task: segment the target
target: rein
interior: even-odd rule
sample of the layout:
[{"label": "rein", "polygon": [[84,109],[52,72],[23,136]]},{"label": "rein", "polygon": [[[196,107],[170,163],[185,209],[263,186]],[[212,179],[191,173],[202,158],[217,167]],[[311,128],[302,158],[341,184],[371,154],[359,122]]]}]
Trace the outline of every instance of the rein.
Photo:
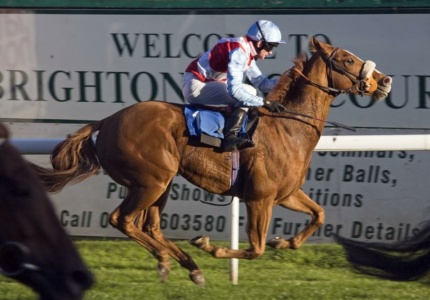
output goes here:
[{"label": "rein", "polygon": [[[303,74],[303,72],[296,67],[293,67],[291,70],[297,73],[303,78],[304,78],[307,83],[320,89],[328,93],[332,92],[335,93],[336,96],[340,94],[346,94],[351,92],[353,85],[351,88],[343,90],[338,89],[321,85],[310,80],[307,76]],[[331,73],[331,68],[330,71]]]},{"label": "rein", "polygon": [[[347,130],[355,132],[356,130],[355,128],[336,122],[329,121],[314,117],[310,115],[305,114],[291,111],[290,111],[287,110],[282,112],[285,113],[299,116],[315,120],[323,123],[327,123],[332,125],[336,127],[343,128]],[[279,117],[283,117],[281,116],[276,116]]]}]

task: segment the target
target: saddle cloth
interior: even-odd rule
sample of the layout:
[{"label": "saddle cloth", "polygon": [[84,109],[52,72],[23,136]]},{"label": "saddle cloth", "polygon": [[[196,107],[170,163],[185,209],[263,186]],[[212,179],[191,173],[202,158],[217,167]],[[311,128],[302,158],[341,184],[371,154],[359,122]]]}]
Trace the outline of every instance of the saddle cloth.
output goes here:
[{"label": "saddle cloth", "polygon": [[[201,136],[202,134],[210,136],[214,138],[220,139],[224,139],[223,131],[225,124],[226,120],[224,115],[217,111],[213,111],[191,105],[186,105],[184,110],[184,114],[186,122],[190,135],[195,136]],[[241,133],[246,133],[247,116],[246,116],[241,128]]]}]

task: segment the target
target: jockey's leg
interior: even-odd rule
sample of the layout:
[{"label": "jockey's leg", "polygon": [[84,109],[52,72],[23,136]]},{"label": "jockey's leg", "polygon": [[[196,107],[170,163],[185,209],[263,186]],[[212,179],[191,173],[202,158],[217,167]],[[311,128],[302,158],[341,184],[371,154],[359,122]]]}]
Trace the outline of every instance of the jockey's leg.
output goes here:
[{"label": "jockey's leg", "polygon": [[227,89],[226,83],[222,81],[218,81],[202,82],[196,78],[190,73],[185,73],[183,79],[183,92],[184,98],[188,103],[192,104],[212,106],[232,106],[235,104],[236,100],[229,95]]},{"label": "jockey's leg", "polygon": [[224,128],[223,150],[227,152],[233,151],[237,149],[242,149],[255,146],[254,142],[246,137],[240,137],[239,134],[244,120],[248,111],[248,108],[242,107],[236,107],[231,115],[228,119]]}]

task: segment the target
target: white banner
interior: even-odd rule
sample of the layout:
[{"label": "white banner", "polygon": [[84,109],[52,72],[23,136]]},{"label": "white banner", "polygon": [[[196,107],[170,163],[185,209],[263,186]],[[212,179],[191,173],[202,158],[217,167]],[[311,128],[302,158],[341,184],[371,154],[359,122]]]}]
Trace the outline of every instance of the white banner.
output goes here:
[{"label": "white banner", "polygon": [[0,40],[1,118],[18,118],[73,120],[96,120],[107,116],[128,105],[149,99],[181,102],[181,74],[192,60],[222,37],[228,35],[243,35],[256,19],[270,19],[279,25],[287,42],[276,49],[275,58],[258,62],[265,74],[280,74],[292,66],[291,61],[299,51],[306,51],[309,38],[313,36],[354,52],[362,58],[375,61],[379,70],[394,77],[393,90],[389,98],[384,103],[375,103],[368,97],[351,97],[343,94],[335,101],[331,116],[339,122],[345,122],[352,126],[396,128],[429,128],[428,111],[430,104],[430,62],[427,58],[430,42],[428,35],[430,28],[430,18],[426,15],[379,15],[163,15],[96,15],[82,14],[76,15],[58,14],[0,14]]},{"label": "white banner", "polygon": [[[430,62],[427,58],[430,51],[430,18],[425,14],[317,15],[188,15],[68,14],[14,14],[2,13],[0,20],[0,118],[8,121],[14,138],[26,137],[63,138],[83,125],[71,123],[104,118],[122,108],[147,99],[155,99],[181,103],[181,74],[192,60],[223,36],[245,34],[249,26],[258,19],[270,19],[280,27],[288,43],[277,48],[273,58],[257,62],[264,73],[271,75],[280,74],[292,66],[292,60],[299,51],[306,51],[309,38],[313,36],[353,52],[363,59],[374,60],[379,70],[393,77],[393,90],[385,102],[374,102],[370,97],[354,97],[342,95],[335,100],[329,119],[355,127],[379,128],[375,133],[386,132],[380,129],[401,129],[410,132],[430,128]],[[427,152],[407,151],[380,152],[330,153],[315,153],[314,158],[304,190],[326,209],[326,225],[310,240],[329,242],[331,232],[338,232],[350,238],[375,241],[395,241],[413,233],[418,224],[428,216],[428,197],[430,189],[423,180],[428,177],[429,161]],[[230,224],[230,207],[213,207],[199,202],[204,201],[226,205],[230,198],[209,194],[177,176],[170,194],[170,199],[162,218],[162,226],[167,237],[188,238],[205,233],[216,239],[228,240]],[[120,203],[126,191],[105,175],[100,174],[53,197],[62,223],[74,235],[105,236],[122,236],[108,225],[108,214]],[[303,228],[309,218],[301,214],[276,207],[269,232],[270,237],[279,235],[289,237]],[[241,203],[241,240],[246,239],[244,207]],[[46,163],[47,158],[32,156],[32,160]]]}]

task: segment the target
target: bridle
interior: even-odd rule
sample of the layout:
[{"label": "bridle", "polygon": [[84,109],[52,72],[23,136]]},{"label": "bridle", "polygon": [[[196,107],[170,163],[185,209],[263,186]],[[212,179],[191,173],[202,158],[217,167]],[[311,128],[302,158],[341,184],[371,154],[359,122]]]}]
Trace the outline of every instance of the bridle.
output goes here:
[{"label": "bridle", "polygon": [[[0,274],[9,277],[13,277],[18,276],[22,274],[27,271],[37,271],[41,269],[33,264],[29,263],[30,252],[29,248],[20,242],[4,240],[1,236],[0,239]],[[6,139],[0,138],[0,151]]]},{"label": "bridle", "polygon": [[0,238],[0,274],[9,277],[13,277],[18,276],[22,274],[27,271],[38,271],[41,269],[35,265],[28,262],[29,261],[30,251],[27,246],[21,243],[13,241],[5,241]]},{"label": "bridle", "polygon": [[[316,87],[325,92],[331,94],[336,97],[341,94],[353,94],[357,93],[363,96],[366,92],[370,93],[376,90],[377,84],[371,75],[367,76],[375,69],[375,63],[371,61],[366,61],[363,65],[358,76],[349,71],[343,67],[333,59],[340,48],[336,48],[329,56],[324,53],[320,53],[322,58],[329,68],[329,74],[332,81],[331,83],[332,87],[322,85],[311,80],[300,70],[295,66],[288,71],[295,72],[298,74],[309,84]],[[355,128],[342,124],[321,119],[305,114],[292,111],[284,110],[284,113],[295,115],[321,122],[330,124],[334,126],[346,129],[351,131],[355,131]],[[333,74],[333,70],[348,78],[352,83],[351,87],[342,90],[335,87],[332,74]]]},{"label": "bridle", "polygon": [[[343,67],[337,62],[333,59],[340,48],[336,48],[328,57],[325,53],[321,53],[322,58],[328,66],[331,83],[332,87],[326,86],[321,85],[312,81],[305,75],[297,67],[293,67],[291,70],[299,74],[303,78],[305,79],[307,83],[320,89],[328,93],[334,94],[334,96],[338,96],[340,94],[353,94],[357,93],[362,96],[366,93],[372,92],[377,88],[377,84],[372,76],[366,76],[368,72],[364,75],[364,71],[369,64],[374,64],[373,62],[367,61],[364,63],[359,75],[358,76],[352,73]],[[351,80],[352,86],[346,89],[337,89],[335,86],[332,74],[334,69],[337,72]]]},{"label": "bridle", "polygon": [[[301,76],[307,83],[337,97],[340,94],[352,94],[359,93],[362,97],[367,92],[371,93],[376,90],[377,84],[372,76],[366,76],[370,73],[369,70],[365,72],[363,71],[367,69],[374,70],[374,63],[371,61],[366,61],[363,65],[358,76],[355,75],[341,66],[335,61],[333,59],[340,48],[335,48],[335,50],[328,56],[321,52],[321,56],[328,66],[330,71],[329,72],[332,83],[332,87],[328,86],[324,86],[314,82],[307,77],[301,70],[294,66],[291,71],[295,72]],[[337,89],[335,86],[332,74],[334,70],[349,78],[353,85],[347,89]],[[352,127],[338,123],[320,119],[306,114],[290,111],[285,111],[285,113],[296,115],[332,125],[352,131],[356,130]],[[373,64],[373,66],[368,67]]]}]

